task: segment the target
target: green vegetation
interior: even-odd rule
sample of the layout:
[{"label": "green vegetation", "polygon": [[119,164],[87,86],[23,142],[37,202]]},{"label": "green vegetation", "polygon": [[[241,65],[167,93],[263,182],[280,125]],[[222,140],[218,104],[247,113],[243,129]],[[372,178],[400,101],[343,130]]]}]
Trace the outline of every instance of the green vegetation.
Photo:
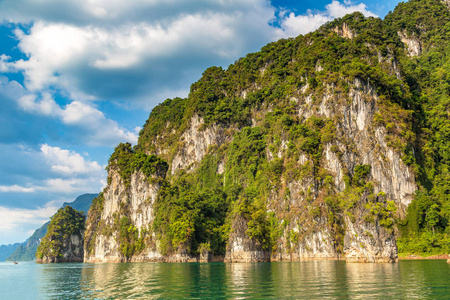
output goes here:
[{"label": "green vegetation", "polygon": [[205,244],[214,254],[224,254],[225,250],[226,234],[226,229],[225,220],[228,206],[226,196],[222,191],[218,190],[200,189],[196,191],[187,177],[178,179],[172,186],[168,184],[162,187],[161,193],[157,205],[156,217],[152,227],[158,235],[160,242],[160,249],[164,255],[176,251],[186,250],[190,253],[196,254],[201,252]]},{"label": "green vegetation", "polygon": [[[111,156],[107,168],[108,172],[112,168],[117,168],[121,177],[124,181],[126,186],[130,185],[131,176],[134,172],[140,170],[149,180],[153,179],[158,180],[164,177],[168,169],[168,163],[154,155],[147,155],[141,152],[133,150],[130,143],[120,143],[115,149],[114,153]],[[108,176],[108,183],[112,179]]]},{"label": "green vegetation", "polygon": [[62,257],[69,240],[72,235],[77,235],[81,238],[83,234],[85,226],[85,217],[83,213],[76,210],[69,206],[64,207],[66,208],[61,208],[51,219],[47,233],[41,242],[37,250],[36,255],[37,259],[41,259],[45,256],[46,257],[54,258],[58,262]]},{"label": "green vegetation", "polygon": [[418,38],[422,42],[423,54],[413,59],[405,59],[402,63],[405,70],[406,80],[410,85],[419,105],[415,118],[416,133],[420,138],[418,144],[412,147],[420,164],[419,173],[419,188],[413,201],[408,208],[407,216],[400,226],[402,237],[398,241],[399,252],[405,254],[427,255],[448,254],[450,246],[450,131],[450,79],[448,75],[450,68],[450,17],[449,10],[437,0],[421,0],[399,5],[395,12],[385,19],[392,25],[405,28],[408,33]]},{"label": "green vegetation", "polygon": [[20,245],[11,255],[7,257],[7,261],[31,261],[36,260],[36,252],[42,238],[46,235],[48,226],[49,226],[50,222],[47,222],[34,232],[30,238],[25,242]]},{"label": "green vegetation", "polygon": [[[400,229],[399,249],[401,253],[434,254],[448,252],[450,236],[450,74],[450,11],[438,0],[413,0],[401,4],[383,20],[365,17],[358,12],[326,24],[313,33],[268,44],[259,51],[240,59],[226,69],[215,67],[207,69],[200,80],[192,85],[188,98],[169,99],[154,108],[140,134],[138,145],[120,144],[110,158],[108,170],[117,170],[127,187],[135,170],[141,170],[149,181],[161,187],[155,206],[155,220],[149,229],[156,232],[160,249],[165,255],[181,250],[195,255],[203,251],[224,254],[234,219],[243,218],[247,223],[247,235],[259,243],[262,248],[276,253],[279,236],[289,235],[288,243],[296,244],[316,226],[326,226],[333,234],[335,251],[342,254],[346,220],[361,220],[378,225],[391,234]],[[419,188],[403,220],[398,217],[405,212],[382,192],[375,193],[379,188],[372,175],[372,165],[363,164],[357,145],[358,129],[351,128],[342,120],[354,118],[348,110],[359,106],[355,101],[372,105],[376,113],[365,129],[374,142],[371,155],[385,161],[388,153],[380,153],[380,147],[375,140],[386,134],[384,143],[398,154],[414,175]],[[174,174],[167,174],[168,164],[185,142],[182,135],[195,115],[204,123],[198,128],[200,132],[208,127],[222,129],[224,143],[210,146],[202,160],[187,170],[179,170]],[[128,257],[140,252],[149,240],[146,230],[140,233],[129,221],[127,203],[123,203],[113,228],[104,225],[99,218],[104,199],[101,194],[94,202],[89,215],[95,221],[92,230],[107,235],[117,231],[123,256]],[[337,188],[326,161],[330,150],[342,167],[344,180],[346,186]],[[415,57],[409,56],[401,37],[413,39],[421,44],[422,54]],[[345,23],[354,38],[336,35]],[[93,236],[87,233],[87,251],[92,251]],[[307,188],[296,190],[289,185],[293,182],[300,182]],[[363,91],[362,99],[351,98],[355,91]]]}]

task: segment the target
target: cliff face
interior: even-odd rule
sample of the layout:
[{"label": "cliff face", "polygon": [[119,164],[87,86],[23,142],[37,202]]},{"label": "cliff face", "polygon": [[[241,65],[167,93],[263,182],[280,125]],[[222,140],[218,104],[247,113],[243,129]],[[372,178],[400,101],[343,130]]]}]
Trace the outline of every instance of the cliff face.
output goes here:
[{"label": "cliff face", "polygon": [[342,259],[352,262],[394,262],[397,258],[398,220],[404,218],[425,173],[423,129],[415,122],[423,115],[417,79],[408,67],[430,47],[423,33],[430,30],[414,31],[401,27],[403,15],[393,13],[383,21],[354,13],[324,26],[314,33],[269,44],[260,51],[241,59],[226,70],[214,67],[206,70],[201,79],[193,84],[188,98],[168,100],[154,109],[141,132],[138,146],[119,144],[109,162],[108,185],[90,208],[87,224],[84,260],[88,262],[158,261],[202,261],[251,262],[275,260]]},{"label": "cliff face", "polygon": [[[298,106],[298,114],[300,118],[307,119],[313,116],[326,119],[332,118],[339,121],[333,133],[333,139],[323,145],[320,163],[323,172],[330,175],[332,194],[344,197],[358,197],[354,208],[348,209],[340,220],[330,220],[331,216],[324,202],[325,193],[316,181],[314,172],[308,172],[298,180],[283,179],[282,185],[286,186],[285,190],[274,193],[268,198],[267,205],[279,220],[288,221],[279,237],[275,249],[272,253],[272,260],[331,259],[346,259],[350,261],[373,262],[396,261],[397,253],[394,230],[380,226],[378,220],[370,219],[371,208],[366,208],[370,203],[369,197],[375,197],[377,203],[386,203],[386,199],[394,202],[400,216],[404,215],[416,189],[414,174],[402,160],[400,154],[387,145],[385,128],[375,125],[373,119],[375,114],[379,113],[378,104],[378,96],[373,87],[357,79],[351,85],[347,96],[333,97],[333,87],[329,87],[320,100],[313,103],[311,94],[300,92],[294,100]],[[241,221],[233,224],[228,245],[226,260],[231,262],[238,261],[242,262],[268,260],[269,255],[256,242],[245,237],[247,228]],[[345,181],[346,173],[354,173],[356,166],[370,166],[370,172],[366,175],[370,180],[373,189],[362,194],[350,195],[344,191],[350,187]],[[301,153],[297,159],[295,168],[307,170],[314,165],[313,159],[306,153]],[[291,160],[285,148],[272,155],[284,161]],[[316,209],[316,217],[310,214]],[[286,207],[292,212],[286,213]]]},{"label": "cliff face", "polygon": [[84,260],[83,251],[84,247],[83,240],[83,233],[75,235],[71,235],[67,238],[63,240],[62,245],[62,250],[60,254],[54,251],[51,251],[47,254],[37,258],[36,263],[52,263],[75,262],[83,262]]},{"label": "cliff face", "polygon": [[[160,186],[158,183],[150,183],[142,172],[139,171],[132,174],[130,182],[128,186],[125,185],[124,181],[116,170],[110,170],[108,175],[111,180],[108,186],[103,193],[103,208],[100,212],[99,217],[95,224],[88,223],[87,232],[93,234],[91,242],[93,246],[91,249],[85,251],[85,256],[84,260],[87,262],[115,262],[160,260],[162,256],[158,251],[154,243],[150,243],[150,245],[133,254],[133,258],[124,256],[124,250],[119,237],[120,225],[120,221],[126,218],[127,222],[125,230],[131,228],[144,238],[143,235],[149,242],[153,239],[152,234],[147,232],[151,230],[151,226],[154,216],[153,208]],[[99,226],[94,229],[95,225]]]}]

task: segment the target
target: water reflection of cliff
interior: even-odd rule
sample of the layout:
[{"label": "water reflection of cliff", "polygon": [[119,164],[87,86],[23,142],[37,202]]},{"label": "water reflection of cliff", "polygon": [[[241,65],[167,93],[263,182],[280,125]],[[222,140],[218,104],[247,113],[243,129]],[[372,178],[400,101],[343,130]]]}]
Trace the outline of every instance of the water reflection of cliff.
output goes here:
[{"label": "water reflection of cliff", "polygon": [[226,294],[224,289],[226,276],[225,271],[225,264],[216,264],[212,263],[206,264],[184,263],[130,263],[126,264],[111,264],[91,265],[83,270],[83,287],[85,291],[85,297],[100,298],[128,298],[126,297],[151,299],[156,298],[200,298],[212,293],[215,295]]},{"label": "water reflection of cliff", "polygon": [[406,299],[441,298],[450,294],[450,266],[443,261],[404,261],[397,264],[372,264],[348,263],[341,261],[304,261],[296,262],[226,264],[222,263],[139,263],[117,264],[64,264],[52,266],[38,266],[36,284],[39,288],[37,292],[38,298],[48,298],[61,297],[65,298],[108,299],[138,298],[143,299],[182,299],[186,298],[217,299],[262,299],[266,298],[277,299],[366,299]]}]

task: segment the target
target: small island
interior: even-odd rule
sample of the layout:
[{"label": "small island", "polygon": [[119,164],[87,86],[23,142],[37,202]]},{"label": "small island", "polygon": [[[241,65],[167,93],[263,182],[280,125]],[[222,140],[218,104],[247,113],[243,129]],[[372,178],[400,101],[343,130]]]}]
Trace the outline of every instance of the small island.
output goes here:
[{"label": "small island", "polygon": [[83,240],[86,216],[81,212],[76,210],[69,206],[64,207],[66,208],[60,208],[56,214],[51,219],[47,233],[42,240],[36,252],[37,263],[48,263],[71,262],[83,262],[83,257],[84,253],[83,246]]}]

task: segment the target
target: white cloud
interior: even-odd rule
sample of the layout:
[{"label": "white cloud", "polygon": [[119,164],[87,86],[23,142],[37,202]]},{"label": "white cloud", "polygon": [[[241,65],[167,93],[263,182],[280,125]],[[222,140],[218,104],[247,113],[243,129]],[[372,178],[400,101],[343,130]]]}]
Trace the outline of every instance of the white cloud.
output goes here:
[{"label": "white cloud", "polygon": [[4,54],[0,54],[0,72],[7,72],[11,71],[11,61],[10,63],[11,57]]},{"label": "white cloud", "polygon": [[332,18],[339,18],[357,11],[357,12],[361,12],[363,14],[367,17],[377,17],[377,15],[369,11],[364,3],[361,3],[357,5],[355,5],[350,1],[344,1],[344,4],[342,4],[338,1],[337,0],[333,0],[332,3],[327,5],[326,7],[328,15]]},{"label": "white cloud", "polygon": [[308,11],[306,15],[296,15],[292,12],[288,14],[287,13],[283,14],[281,24],[281,29],[277,30],[277,35],[279,38],[294,37],[300,34],[305,34],[317,29],[322,25],[336,18],[342,17],[346,15],[357,11],[362,13],[367,17],[371,16],[376,17],[376,15],[368,10],[366,5],[362,3],[355,5],[350,1],[344,1],[344,4],[336,0],[334,0],[326,6],[326,10],[314,13],[312,11]]},{"label": "white cloud", "polygon": [[[25,187],[17,185],[6,186],[4,185],[0,186],[0,192],[7,193],[34,193],[41,192],[61,194],[81,194],[87,191],[99,191],[106,186],[104,179],[107,175],[102,172],[97,172],[97,174],[92,174],[87,178],[79,178],[73,177],[68,179],[60,178],[52,178],[43,180],[41,185],[34,185],[30,187]],[[58,172],[66,174],[67,169],[60,169],[56,166],[52,166],[53,171],[54,170]]]},{"label": "white cloud", "polygon": [[45,116],[60,115],[62,110],[59,106],[54,100],[49,93],[43,92],[40,100],[37,100],[37,96],[33,94],[28,94],[23,96],[18,99],[19,104],[25,111],[34,113]]},{"label": "white cloud", "polygon": [[[88,159],[76,152],[58,147],[53,147],[47,144],[42,144],[39,149],[34,150],[18,145],[15,149],[13,165],[18,165],[16,170],[9,167],[9,174],[0,171],[0,179],[4,182],[8,180],[5,176],[16,178],[17,174],[19,177],[10,184],[6,184],[0,185],[0,193],[7,193],[17,195],[27,195],[31,194],[40,195],[44,193],[51,195],[71,195],[74,197],[80,194],[90,191],[99,192],[105,185],[106,172],[104,167],[96,161]],[[11,155],[12,149],[5,149],[7,155]],[[27,184],[13,184],[20,180]],[[0,162],[5,167],[5,159]],[[5,200],[5,197],[0,197],[0,200]]]},{"label": "white cloud", "polygon": [[34,22],[28,32],[16,30],[20,50],[27,55],[26,59],[11,61],[6,57],[0,60],[0,67],[21,72],[25,75],[25,87],[32,92],[39,92],[51,87],[67,91],[73,100],[116,100],[135,103],[139,106],[149,108],[164,100],[161,95],[170,97],[186,96],[190,84],[198,79],[204,69],[212,65],[225,65],[277,38],[294,36],[312,31],[329,20],[359,10],[367,16],[373,16],[364,3],[354,4],[348,1],[343,3],[333,0],[324,11],[302,15],[284,13],[279,22],[281,29],[269,25],[274,21],[277,9],[265,0],[196,1],[176,0],[138,0],[126,3],[118,0],[46,1],[18,0],[0,4],[0,18],[16,22]]},{"label": "white cloud", "polygon": [[30,193],[35,192],[35,190],[34,188],[24,187],[17,185],[6,186],[4,185],[0,185],[0,192],[13,192],[26,193]]},{"label": "white cloud", "polygon": [[78,127],[84,129],[85,133],[84,139],[87,144],[96,145],[104,145],[113,146],[120,142],[125,142],[137,143],[138,135],[134,132],[128,131],[120,127],[117,122],[107,118],[101,111],[94,107],[92,103],[77,101],[73,101],[63,108],[58,105],[49,93],[43,92],[39,99],[35,94],[27,94],[16,100],[23,109],[28,112],[36,114],[60,119],[65,125]]},{"label": "white cloud", "polygon": [[[4,63],[5,67],[24,73],[26,88],[32,92],[38,92],[51,87],[66,90],[73,100],[99,99],[128,101],[135,100],[144,101],[144,107],[152,106],[165,99],[155,99],[154,95],[158,95],[168,90],[187,91],[190,84],[200,76],[202,71],[207,67],[214,64],[227,64],[250,51],[255,51],[273,38],[273,29],[269,24],[274,18],[275,8],[270,6],[265,0],[227,1],[197,1],[193,3],[188,1],[134,1],[125,5],[122,1],[73,1],[66,4],[74,16],[78,12],[89,13],[93,18],[89,21],[71,22],[67,15],[66,21],[57,21],[42,9],[46,7],[51,10],[50,5],[60,6],[59,1],[48,1],[37,3],[33,1],[18,1],[35,8],[34,13],[27,9],[19,11],[18,5],[7,5],[3,3],[3,17],[16,23],[27,19],[35,21],[27,32],[15,30],[20,49],[28,58]],[[171,9],[171,13],[167,13],[164,8]],[[186,96],[173,94],[169,96]],[[130,19],[130,14],[136,17]]]},{"label": "white cloud", "polygon": [[60,116],[63,122],[68,125],[74,125],[85,128],[89,132],[87,140],[89,144],[96,145],[115,145],[119,142],[130,142],[136,145],[138,137],[135,132],[131,132],[119,127],[118,123],[105,117],[103,113],[89,104],[77,101],[74,101],[67,105],[63,111],[62,109]]},{"label": "white cloud", "polygon": [[87,161],[79,154],[74,151],[65,150],[58,147],[52,147],[46,144],[41,145],[41,150],[44,157],[51,166],[51,169],[55,171],[66,175],[91,174],[102,174],[102,167],[95,161]]},{"label": "white cloud", "polygon": [[44,207],[39,207],[35,209],[28,209],[12,208],[0,206],[0,228],[0,234],[2,242],[6,244],[25,241],[34,231],[48,221],[51,216],[56,212],[59,206],[56,206],[54,202],[51,202]]},{"label": "white cloud", "polygon": [[50,206],[39,208],[33,210],[29,209],[9,208],[0,206],[0,218],[3,222],[0,222],[0,232],[12,229],[17,226],[22,226],[24,222],[22,221],[27,220],[27,223],[30,223],[34,225],[39,225],[44,223],[55,213],[58,208],[54,206]]},{"label": "white cloud", "polygon": [[104,176],[99,175],[86,178],[71,178],[67,179],[59,178],[49,179],[45,180],[45,185],[34,188],[38,191],[53,193],[76,194],[76,193],[81,194],[87,191],[91,190],[96,191],[100,191],[103,186],[103,182],[102,180],[106,175],[101,174]]}]

